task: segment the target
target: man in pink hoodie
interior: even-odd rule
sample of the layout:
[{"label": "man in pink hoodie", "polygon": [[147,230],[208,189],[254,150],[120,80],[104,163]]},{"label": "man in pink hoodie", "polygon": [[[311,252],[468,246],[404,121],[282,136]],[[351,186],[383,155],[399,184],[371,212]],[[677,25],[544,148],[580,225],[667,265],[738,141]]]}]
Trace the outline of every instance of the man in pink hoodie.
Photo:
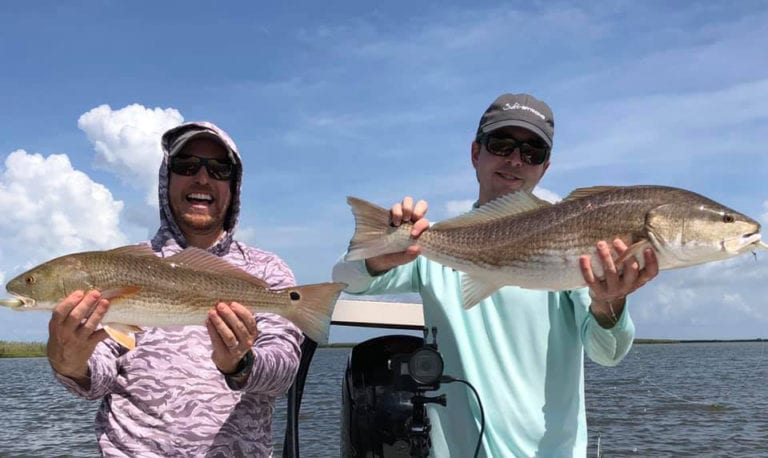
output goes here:
[{"label": "man in pink hoodie", "polygon": [[[176,329],[150,328],[136,335],[137,348],[131,352],[109,339],[99,325],[110,304],[96,291],[75,291],[56,307],[49,325],[48,358],[58,380],[73,393],[86,399],[102,399],[96,420],[97,440],[104,456],[206,456],[270,456],[272,452],[272,421],[275,399],[288,391],[299,365],[302,334],[292,323],[274,314],[252,314],[238,303],[220,303],[210,312],[206,326],[189,326]],[[146,242],[158,256],[168,257],[190,246],[208,250],[278,289],[295,285],[293,273],[277,255],[245,245],[234,238],[240,207],[242,160],[236,146],[227,134],[211,123],[194,121],[169,130],[162,137],[163,158],[159,173],[160,227],[152,240]]]}]

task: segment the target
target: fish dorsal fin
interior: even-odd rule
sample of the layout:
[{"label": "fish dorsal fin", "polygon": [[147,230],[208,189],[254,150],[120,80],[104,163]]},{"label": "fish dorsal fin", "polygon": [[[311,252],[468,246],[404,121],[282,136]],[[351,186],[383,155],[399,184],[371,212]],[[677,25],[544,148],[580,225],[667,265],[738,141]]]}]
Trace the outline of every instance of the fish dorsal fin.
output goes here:
[{"label": "fish dorsal fin", "polygon": [[270,288],[268,284],[262,280],[248,273],[220,257],[214,255],[204,250],[194,247],[188,247],[182,251],[169,257],[163,259],[164,262],[173,265],[175,264],[201,271],[217,274],[221,274],[241,279],[247,281],[264,288]]},{"label": "fish dorsal fin", "polygon": [[535,196],[531,193],[521,190],[497,198],[463,215],[435,224],[431,229],[444,229],[470,226],[476,224],[489,222],[498,220],[509,216],[522,214],[531,211],[551,206],[552,204]]},{"label": "fish dorsal fin", "polygon": [[572,191],[563,201],[573,200],[609,191],[614,190],[618,188],[617,186],[592,186],[594,187],[579,188]]},{"label": "fish dorsal fin", "polygon": [[105,253],[117,255],[142,256],[146,256],[157,257],[152,250],[148,245],[128,245],[119,247],[106,251]]}]

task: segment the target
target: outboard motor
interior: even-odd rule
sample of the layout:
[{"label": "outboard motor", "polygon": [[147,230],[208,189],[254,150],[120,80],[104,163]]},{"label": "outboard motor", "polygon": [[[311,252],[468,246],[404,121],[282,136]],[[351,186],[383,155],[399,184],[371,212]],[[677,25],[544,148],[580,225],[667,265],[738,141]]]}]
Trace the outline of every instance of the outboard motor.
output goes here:
[{"label": "outboard motor", "polygon": [[411,421],[414,411],[412,400],[419,385],[409,376],[402,374],[401,367],[409,361],[411,354],[423,346],[424,339],[407,335],[389,335],[365,341],[353,347],[348,362],[342,387],[341,453],[344,458],[411,457],[409,438]]},{"label": "outboard motor", "polygon": [[381,337],[369,340],[354,347],[349,359],[342,390],[342,441],[341,448],[343,457],[429,457],[431,447],[430,434],[431,426],[424,404],[431,403],[446,406],[446,395],[426,396],[427,392],[439,389],[442,380],[453,380],[443,376],[444,363],[436,342],[437,329],[432,327],[432,343],[425,343],[429,332],[425,327],[423,339],[411,336],[398,335]]}]

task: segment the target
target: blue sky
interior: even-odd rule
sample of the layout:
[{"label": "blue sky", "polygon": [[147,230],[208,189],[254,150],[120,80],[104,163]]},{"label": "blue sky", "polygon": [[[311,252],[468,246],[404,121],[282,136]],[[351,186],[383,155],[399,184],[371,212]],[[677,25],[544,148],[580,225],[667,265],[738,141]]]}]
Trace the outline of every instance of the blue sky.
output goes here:
[{"label": "blue sky", "polygon": [[[245,178],[239,238],[280,255],[290,264],[300,284],[330,280],[330,268],[347,246],[354,222],[344,197],[353,195],[387,206],[407,194],[430,201],[430,220],[445,219],[468,207],[478,193],[468,150],[481,113],[499,93],[528,92],[547,101],[555,111],[556,129],[553,163],[536,192],[559,198],[582,186],[648,184],[673,185],[696,191],[768,224],[768,65],[763,48],[768,40],[768,5],[764,2],[507,2],[230,2],[224,7],[207,2],[0,2],[0,236],[0,278],[4,283],[24,269],[57,255],[136,242],[152,236],[157,224],[155,180],[160,158],[159,135],[182,121],[212,120],[231,134],[245,157]],[[665,273],[633,296],[631,309],[640,338],[768,338],[768,255],[762,254]],[[19,313],[0,309],[0,340],[45,340],[47,313]],[[360,340],[381,332],[338,327],[332,330],[332,341]]]}]

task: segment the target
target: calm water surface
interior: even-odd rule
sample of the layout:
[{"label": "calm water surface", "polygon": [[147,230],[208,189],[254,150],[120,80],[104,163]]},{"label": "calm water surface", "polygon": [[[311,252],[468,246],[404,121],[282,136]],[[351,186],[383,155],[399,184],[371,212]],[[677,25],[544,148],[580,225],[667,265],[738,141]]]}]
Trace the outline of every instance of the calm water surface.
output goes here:
[{"label": "calm water surface", "polygon": [[[752,343],[682,344],[637,345],[618,368],[606,368],[587,362],[586,386],[590,444],[588,456],[597,456],[598,446],[602,457],[682,457],[687,456],[768,457],[768,342]],[[45,358],[0,359],[0,457],[98,457],[93,430],[93,420],[98,403],[80,400],[71,395],[52,378]],[[350,349],[321,349],[316,353],[307,382],[300,418],[302,457],[331,457],[339,455],[339,435],[342,377]],[[276,456],[280,455],[285,425],[285,400],[280,401],[275,421]]]}]

